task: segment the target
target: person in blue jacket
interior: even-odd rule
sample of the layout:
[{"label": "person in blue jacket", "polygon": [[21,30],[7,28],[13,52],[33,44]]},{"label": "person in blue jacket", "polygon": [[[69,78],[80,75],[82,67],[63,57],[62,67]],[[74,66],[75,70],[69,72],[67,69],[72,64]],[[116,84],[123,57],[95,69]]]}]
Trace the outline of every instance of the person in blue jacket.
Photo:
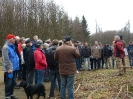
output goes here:
[{"label": "person in blue jacket", "polygon": [[14,46],[15,40],[15,36],[12,34],[8,34],[6,38],[6,41],[2,49],[2,62],[4,71],[6,76],[5,91],[5,99],[19,99],[15,97],[13,93],[14,91],[14,87],[13,89],[15,82],[14,78],[15,76],[15,71],[18,70],[19,70],[19,58],[15,50],[15,44]]}]

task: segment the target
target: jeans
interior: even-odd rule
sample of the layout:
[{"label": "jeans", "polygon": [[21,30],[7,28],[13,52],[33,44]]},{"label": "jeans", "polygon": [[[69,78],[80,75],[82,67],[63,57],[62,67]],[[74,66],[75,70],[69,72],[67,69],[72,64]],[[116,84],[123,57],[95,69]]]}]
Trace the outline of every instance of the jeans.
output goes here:
[{"label": "jeans", "polygon": [[50,80],[51,82],[50,93],[49,97],[54,97],[54,91],[56,82],[56,78],[58,80],[59,90],[60,92],[60,88],[61,82],[59,71],[58,73],[50,73]]},{"label": "jeans", "polygon": [[81,58],[76,58],[76,62],[77,70],[80,70],[81,66]]},{"label": "jeans", "polygon": [[33,84],[34,74],[34,70],[29,70],[31,71],[27,71],[26,78],[26,82],[29,84]]},{"label": "jeans", "polygon": [[44,76],[45,70],[36,70],[35,77],[35,84],[38,84],[43,83]]},{"label": "jeans", "polygon": [[9,73],[5,72],[6,79],[5,88],[5,97],[9,98],[13,95],[15,82],[14,78],[16,74],[14,70],[13,74],[13,78],[9,78],[8,75],[8,74]]},{"label": "jeans", "polygon": [[88,62],[88,70],[91,70],[90,60],[90,56],[89,58],[84,58],[84,69],[86,69],[86,59]]},{"label": "jeans", "polygon": [[74,79],[75,75],[73,74],[71,75],[60,75],[61,79],[61,84],[60,95],[61,99],[66,99],[66,87],[68,90],[68,99],[74,99]]},{"label": "jeans", "polygon": [[[100,58],[96,59],[95,57],[94,59],[94,69],[100,69]],[[96,65],[96,63],[97,63],[97,64]],[[98,67],[97,68],[97,66],[98,66]]]}]

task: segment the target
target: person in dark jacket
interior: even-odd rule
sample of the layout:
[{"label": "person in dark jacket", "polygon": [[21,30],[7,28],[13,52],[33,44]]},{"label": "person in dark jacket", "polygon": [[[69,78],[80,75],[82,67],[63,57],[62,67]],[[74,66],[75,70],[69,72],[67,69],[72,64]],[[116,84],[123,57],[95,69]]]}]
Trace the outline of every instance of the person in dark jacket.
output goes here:
[{"label": "person in dark jacket", "polygon": [[112,56],[112,50],[111,46],[109,46],[108,42],[105,42],[105,44],[102,50],[102,56],[104,57],[104,61],[106,69],[108,69],[108,63],[111,69],[110,57]]},{"label": "person in dark jacket", "polygon": [[[76,58],[76,64],[77,68],[77,73],[79,73],[78,70],[82,69],[81,68],[82,60],[82,56],[78,57],[80,58]],[[81,56],[82,52],[82,49],[80,44],[79,43],[81,42],[77,41],[74,41],[74,45],[78,50]]]},{"label": "person in dark jacket", "polygon": [[29,39],[24,43],[26,43],[26,47],[23,51],[24,56],[23,54],[26,68],[27,75],[26,73],[26,79],[27,83],[32,84],[33,84],[34,75],[34,71],[35,65],[33,52],[32,47],[32,43],[30,39]]},{"label": "person in dark jacket", "polygon": [[85,42],[83,47],[82,50],[82,55],[84,59],[84,68],[83,68],[85,71],[86,67],[86,59],[88,62],[88,70],[91,70],[90,60],[91,52],[91,48],[89,47],[87,42]]},{"label": "person in dark jacket", "polygon": [[56,78],[57,79],[59,87],[59,91],[60,91],[60,87],[61,83],[59,71],[58,62],[54,59],[54,55],[56,50],[58,46],[58,40],[53,40],[52,45],[51,47],[47,49],[47,51],[46,55],[48,66],[50,70],[50,78],[51,84],[49,98],[52,97],[54,97],[54,91],[56,82]]},{"label": "person in dark jacket", "polygon": [[127,48],[128,55],[130,64],[130,66],[132,66],[131,61],[131,60],[133,57],[133,41],[131,41],[130,40],[129,45]]}]

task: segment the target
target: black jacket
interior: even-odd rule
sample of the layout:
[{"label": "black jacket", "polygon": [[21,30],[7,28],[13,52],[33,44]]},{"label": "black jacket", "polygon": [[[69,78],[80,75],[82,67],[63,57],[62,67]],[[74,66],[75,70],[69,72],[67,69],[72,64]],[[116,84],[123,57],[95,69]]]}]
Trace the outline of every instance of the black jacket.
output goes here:
[{"label": "black jacket", "polygon": [[107,45],[109,46],[104,46],[102,49],[102,56],[104,57],[108,57],[112,56],[112,50],[111,46]]},{"label": "black jacket", "polygon": [[89,58],[91,55],[91,49],[88,45],[87,47],[83,47],[82,50],[82,56],[85,58]]},{"label": "black jacket", "polygon": [[59,69],[58,67],[58,63],[54,58],[54,56],[57,46],[54,45],[52,46],[51,47],[47,49],[45,53],[48,66],[51,71],[57,71],[58,73]]},{"label": "black jacket", "polygon": [[28,46],[26,46],[26,47],[23,51],[24,60],[25,62],[26,70],[28,70],[29,71],[34,69],[35,67],[34,54],[33,49],[32,51],[32,47]]}]

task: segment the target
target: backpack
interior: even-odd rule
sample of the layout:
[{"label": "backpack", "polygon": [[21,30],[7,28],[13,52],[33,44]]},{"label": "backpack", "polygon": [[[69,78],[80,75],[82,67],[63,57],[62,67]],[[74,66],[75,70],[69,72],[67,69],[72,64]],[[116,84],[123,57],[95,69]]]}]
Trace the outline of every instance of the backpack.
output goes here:
[{"label": "backpack", "polygon": [[46,58],[48,66],[57,66],[58,64],[58,62],[54,59],[54,55],[57,47],[51,47],[45,51]]}]

